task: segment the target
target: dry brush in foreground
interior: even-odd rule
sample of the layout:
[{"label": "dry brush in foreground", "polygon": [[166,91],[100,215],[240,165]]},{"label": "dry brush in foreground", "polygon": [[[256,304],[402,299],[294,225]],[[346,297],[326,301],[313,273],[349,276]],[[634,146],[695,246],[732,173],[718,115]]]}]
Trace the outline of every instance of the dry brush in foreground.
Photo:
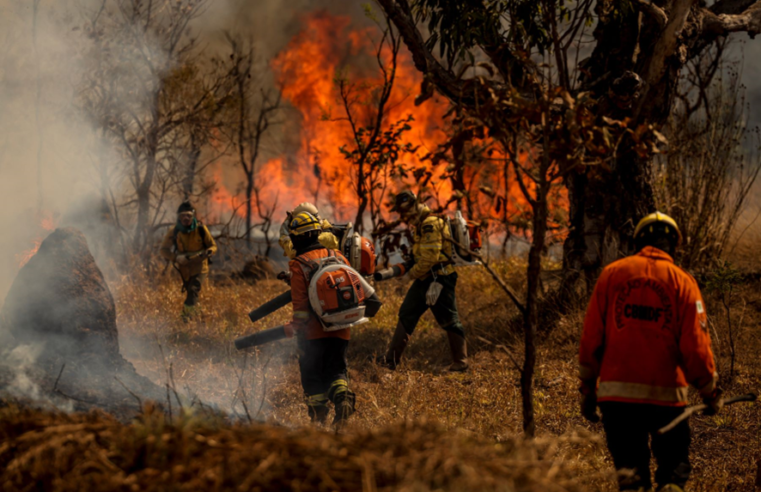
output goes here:
[{"label": "dry brush in foreground", "polygon": [[170,424],[162,413],[149,406],[132,425],[124,425],[106,415],[97,413],[70,415],[27,410],[10,406],[0,410],[0,486],[2,490],[91,491],[237,490],[242,491],[284,490],[305,491],[452,491],[471,490],[494,491],[575,491],[588,490],[580,480],[579,461],[573,458],[599,445],[599,440],[586,433],[528,442],[516,438],[494,443],[462,431],[453,432],[434,422],[404,422],[371,431],[357,430],[339,434],[308,428],[289,429],[275,426],[219,425],[187,415]]}]

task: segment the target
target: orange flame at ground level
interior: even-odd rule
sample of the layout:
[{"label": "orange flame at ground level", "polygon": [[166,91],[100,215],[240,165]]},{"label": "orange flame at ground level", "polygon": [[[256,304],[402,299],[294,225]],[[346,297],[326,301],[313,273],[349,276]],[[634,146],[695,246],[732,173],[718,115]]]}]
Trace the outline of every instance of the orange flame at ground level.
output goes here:
[{"label": "orange flame at ground level", "polygon": [[36,254],[40,247],[46,233],[56,229],[56,221],[52,213],[47,211],[45,211],[40,214],[39,227],[41,231],[38,237],[33,240],[33,246],[30,248],[22,252],[15,255],[15,259],[19,269],[26,265],[31,258]]}]

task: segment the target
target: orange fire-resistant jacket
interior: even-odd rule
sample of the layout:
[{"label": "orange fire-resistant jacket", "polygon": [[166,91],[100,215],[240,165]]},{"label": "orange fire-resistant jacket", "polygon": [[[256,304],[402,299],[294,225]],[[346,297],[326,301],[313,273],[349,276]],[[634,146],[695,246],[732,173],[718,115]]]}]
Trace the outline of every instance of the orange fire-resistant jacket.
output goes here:
[{"label": "orange fire-resistant jacket", "polygon": [[705,307],[697,284],[693,277],[674,264],[671,256],[656,248],[647,246],[635,255],[616,261],[604,269],[595,287],[586,315],[580,347],[580,377],[582,381],[582,392],[593,391],[599,377],[598,401],[613,401],[647,403],[668,406],[684,406],[687,402],[688,383],[699,389],[702,395],[709,395],[715,388],[717,377],[707,326]]},{"label": "orange fire-resistant jacket", "polygon": [[[289,262],[289,266],[291,274],[291,286],[293,313],[293,320],[284,327],[289,337],[302,330],[307,340],[332,337],[350,340],[350,329],[345,329],[326,332],[311,307],[308,296],[309,281],[308,277],[310,273],[309,268],[294,259]],[[328,257],[328,250],[320,245],[315,249],[308,251],[298,257],[307,260],[312,260]],[[332,252],[347,265],[349,264],[343,255],[336,251]]]}]

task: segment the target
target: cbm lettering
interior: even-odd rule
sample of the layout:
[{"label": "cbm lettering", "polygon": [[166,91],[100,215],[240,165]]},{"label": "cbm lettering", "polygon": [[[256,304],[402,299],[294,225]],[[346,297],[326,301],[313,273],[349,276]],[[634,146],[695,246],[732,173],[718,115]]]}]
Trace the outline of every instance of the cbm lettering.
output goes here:
[{"label": "cbm lettering", "polygon": [[643,305],[631,304],[627,304],[624,309],[624,313],[625,317],[644,321],[653,321],[658,322],[662,315],[663,315],[664,309]]}]

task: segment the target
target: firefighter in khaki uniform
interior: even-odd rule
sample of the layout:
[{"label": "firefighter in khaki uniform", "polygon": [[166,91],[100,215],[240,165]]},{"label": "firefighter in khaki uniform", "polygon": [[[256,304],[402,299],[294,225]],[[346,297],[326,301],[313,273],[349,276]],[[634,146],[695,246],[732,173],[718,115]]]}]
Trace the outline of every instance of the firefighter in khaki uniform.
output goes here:
[{"label": "firefighter in khaki uniform", "polygon": [[619,476],[620,490],[649,490],[652,486],[649,466],[652,453],[647,440],[652,437],[652,451],[658,464],[655,479],[661,491],[680,491],[687,481],[691,470],[689,458],[690,430],[687,419],[665,435],[659,435],[655,432],[681,414],[688,401],[688,384],[694,386],[709,407],[706,413],[715,414],[722,406],[721,391],[716,388],[717,376],[709,337],[704,303],[695,279],[674,264],[672,256],[682,237],[675,221],[664,214],[657,212],[643,218],[636,227],[634,236],[639,253],[615,262],[605,268],[597,282],[587,311],[580,345],[581,413],[588,420],[598,422],[597,407],[599,403],[609,449]]},{"label": "firefighter in khaki uniform", "polygon": [[305,202],[300,204],[289,213],[281,226],[280,230],[279,245],[283,248],[285,256],[292,260],[296,257],[296,252],[292,245],[292,241],[290,237],[290,224],[294,217],[302,212],[306,212],[310,214],[318,220],[322,231],[319,235],[318,240],[326,249],[339,250],[339,242],[335,235],[328,231],[333,227],[327,219],[321,219],[317,207],[309,202]]},{"label": "firefighter in khaki uniform", "polygon": [[400,213],[402,219],[411,226],[413,235],[413,248],[414,264],[409,271],[409,275],[414,281],[407,293],[400,309],[398,323],[386,354],[379,358],[379,362],[394,370],[399,363],[402,355],[421,316],[430,308],[439,326],[446,331],[451,351],[453,362],[449,368],[453,373],[468,370],[467,351],[464,328],[460,321],[457,308],[455,291],[458,277],[453,264],[452,243],[448,241],[452,234],[442,217],[437,216],[410,191],[404,191],[396,195],[394,205],[390,211]]},{"label": "firefighter in khaki uniform", "polygon": [[187,293],[183,308],[182,315],[184,319],[188,319],[196,310],[199,296],[203,282],[208,274],[209,268],[209,258],[218,251],[216,244],[207,227],[197,220],[193,206],[188,202],[183,202],[177,210],[178,218],[176,225],[168,231],[160,246],[160,253],[163,258],[175,264],[182,277],[183,285],[183,291]]}]

